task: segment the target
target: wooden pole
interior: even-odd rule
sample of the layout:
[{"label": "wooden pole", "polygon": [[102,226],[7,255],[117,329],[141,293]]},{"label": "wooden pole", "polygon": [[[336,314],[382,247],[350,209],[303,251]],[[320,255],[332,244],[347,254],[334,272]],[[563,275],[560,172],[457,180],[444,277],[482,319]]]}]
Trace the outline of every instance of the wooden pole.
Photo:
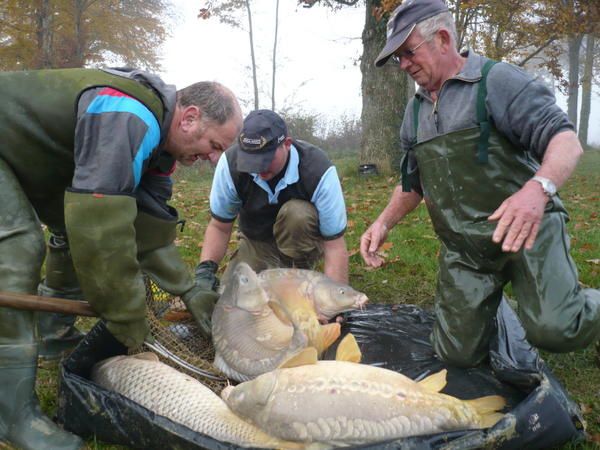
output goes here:
[{"label": "wooden pole", "polygon": [[98,315],[87,302],[79,300],[72,300],[50,297],[45,297],[28,294],[8,292],[0,292],[0,307],[8,307],[17,309],[39,311],[58,313],[91,317],[98,317]]}]

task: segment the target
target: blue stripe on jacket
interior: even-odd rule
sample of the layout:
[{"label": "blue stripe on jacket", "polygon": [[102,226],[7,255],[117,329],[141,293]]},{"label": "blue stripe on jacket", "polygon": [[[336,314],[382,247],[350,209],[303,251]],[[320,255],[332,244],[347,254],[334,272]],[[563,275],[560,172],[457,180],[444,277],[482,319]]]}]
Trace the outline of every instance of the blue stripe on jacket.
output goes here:
[{"label": "blue stripe on jacket", "polygon": [[160,127],[156,118],[148,108],[136,99],[130,97],[126,97],[106,95],[98,95],[90,104],[86,112],[90,114],[98,114],[114,112],[122,112],[132,114],[141,119],[147,125],[147,131],[140,145],[135,154],[134,160],[132,164],[133,175],[136,187],[138,186],[141,178],[143,165],[144,161],[149,158],[153,150],[160,143]]}]

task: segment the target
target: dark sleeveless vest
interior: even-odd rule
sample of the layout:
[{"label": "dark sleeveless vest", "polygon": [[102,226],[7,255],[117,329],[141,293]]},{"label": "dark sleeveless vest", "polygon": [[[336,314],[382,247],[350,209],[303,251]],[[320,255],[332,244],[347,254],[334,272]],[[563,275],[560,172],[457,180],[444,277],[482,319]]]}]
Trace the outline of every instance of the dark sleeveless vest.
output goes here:
[{"label": "dark sleeveless vest", "polygon": [[315,191],[323,175],[332,164],[324,152],[320,149],[306,142],[293,140],[293,144],[299,155],[299,178],[297,182],[290,185],[280,192],[277,204],[268,204],[268,194],[253,181],[253,175],[237,171],[237,155],[240,150],[237,143],[224,153],[227,159],[231,176],[242,203],[239,219],[240,230],[250,239],[265,241],[273,238],[273,227],[278,213],[283,204],[292,199],[298,199],[310,202]]}]

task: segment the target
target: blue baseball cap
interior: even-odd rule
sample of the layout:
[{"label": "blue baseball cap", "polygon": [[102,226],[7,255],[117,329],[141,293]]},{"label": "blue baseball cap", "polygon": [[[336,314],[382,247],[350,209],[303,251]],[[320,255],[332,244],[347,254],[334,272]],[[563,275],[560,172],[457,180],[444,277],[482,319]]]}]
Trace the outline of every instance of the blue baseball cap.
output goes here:
[{"label": "blue baseball cap", "polygon": [[401,5],[395,9],[387,23],[387,40],[383,49],[377,57],[375,61],[376,68],[384,65],[392,55],[407,39],[418,23],[434,16],[448,11],[447,6],[443,0],[404,0]]},{"label": "blue baseball cap", "polygon": [[244,120],[243,127],[238,139],[239,149],[237,160],[237,167],[240,172],[253,173],[260,173],[266,171],[274,157],[276,149],[280,146],[287,136],[287,127],[284,120],[276,113],[271,110],[262,109],[250,112]]}]

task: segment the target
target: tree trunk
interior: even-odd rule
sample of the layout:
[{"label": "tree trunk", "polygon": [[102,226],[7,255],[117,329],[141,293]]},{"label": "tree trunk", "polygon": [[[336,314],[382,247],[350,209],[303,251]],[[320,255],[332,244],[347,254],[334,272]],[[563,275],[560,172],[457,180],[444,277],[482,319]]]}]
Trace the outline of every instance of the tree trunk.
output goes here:
[{"label": "tree trunk", "polygon": [[276,76],[276,55],[278,32],[279,5],[279,0],[276,0],[275,19],[275,26],[274,39],[272,61],[272,87],[271,91],[272,105],[271,109],[275,112],[275,98]]},{"label": "tree trunk", "polygon": [[259,109],[259,97],[258,86],[256,65],[254,48],[252,20],[250,4],[250,0],[246,0],[245,5],[246,3],[247,12],[249,27],[249,36],[251,57],[252,71],[253,76],[254,98],[254,103],[255,109]]},{"label": "tree trunk", "polygon": [[586,41],[586,50],[584,67],[584,71],[582,79],[582,103],[580,116],[579,137],[582,143],[588,144],[588,132],[591,107],[592,85],[595,39],[592,34],[588,34]]},{"label": "tree trunk", "polygon": [[83,18],[84,12],[87,6],[85,0],[74,0],[73,3],[74,18],[73,16],[74,26],[74,42],[73,55],[69,58],[70,62],[69,67],[83,67],[85,62],[84,50],[85,46],[85,39],[83,26],[84,26]]},{"label": "tree trunk", "polygon": [[567,109],[568,117],[577,128],[578,99],[579,81],[579,51],[582,41],[583,35],[579,34],[577,35],[573,35],[569,37],[568,46],[569,71],[568,88],[568,94]]},{"label": "tree trunk", "polygon": [[49,0],[40,0],[38,9],[36,7],[36,33],[38,52],[38,57],[35,69],[46,69],[52,67],[52,19],[53,17]]},{"label": "tree trunk", "polygon": [[374,61],[386,42],[386,24],[383,20],[378,22],[372,13],[372,8],[379,5],[379,0],[367,0],[365,25],[362,36],[363,44],[363,54],[361,60],[362,84],[362,112],[361,117],[363,133],[359,158],[361,164],[368,163],[376,163],[381,171],[388,173],[391,169],[399,171],[399,164],[401,153],[399,134],[405,107],[408,100],[408,79],[406,74],[390,61],[383,68],[375,68]]}]

